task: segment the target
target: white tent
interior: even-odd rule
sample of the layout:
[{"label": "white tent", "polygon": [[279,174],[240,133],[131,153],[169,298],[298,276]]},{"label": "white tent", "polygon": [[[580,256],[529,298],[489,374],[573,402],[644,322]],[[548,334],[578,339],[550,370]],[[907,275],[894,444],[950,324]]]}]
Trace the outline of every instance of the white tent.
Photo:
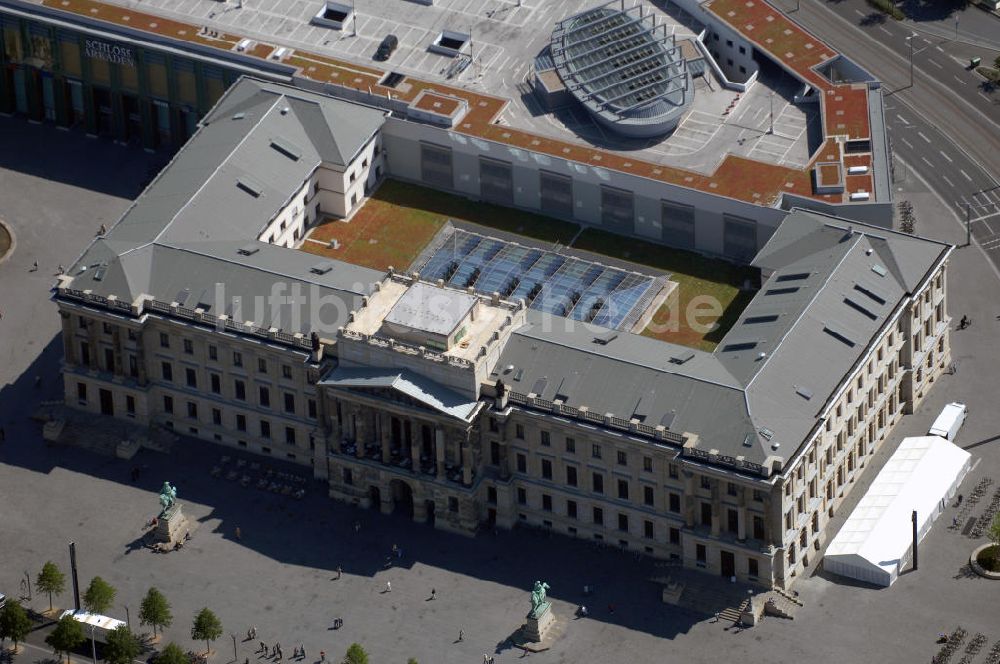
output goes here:
[{"label": "white tent", "polygon": [[912,510],[917,512],[918,538],[922,539],[938,515],[961,483],[970,466],[970,454],[940,436],[924,436],[904,439],[897,450],[887,462],[828,548],[824,560],[824,568],[830,572],[883,586],[891,585],[912,555]]}]

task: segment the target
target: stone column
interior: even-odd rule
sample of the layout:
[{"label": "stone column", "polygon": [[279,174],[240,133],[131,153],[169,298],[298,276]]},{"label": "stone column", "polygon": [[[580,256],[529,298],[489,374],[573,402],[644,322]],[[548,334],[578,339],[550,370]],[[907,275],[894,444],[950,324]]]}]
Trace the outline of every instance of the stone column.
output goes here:
[{"label": "stone column", "polygon": [[684,483],[683,494],[685,523],[686,527],[691,528],[695,526],[695,508],[697,504],[694,475],[688,471],[684,475]]},{"label": "stone column", "polygon": [[342,403],[334,399],[330,401],[329,416],[328,420],[329,424],[329,437],[332,442],[335,451],[339,453],[343,435],[342,425],[337,416],[338,403],[342,407]]},{"label": "stone column", "polygon": [[418,473],[420,469],[420,452],[421,426],[419,421],[415,419],[410,419],[410,426],[411,434],[410,439],[411,469],[414,473]]},{"label": "stone column", "polygon": [[356,427],[357,429],[355,439],[355,456],[360,459],[364,457],[365,444],[369,442],[369,409],[363,406],[358,406],[356,414]]},{"label": "stone column", "polygon": [[435,447],[436,469],[436,475],[438,479],[443,479],[445,475],[445,434],[442,427],[436,425],[435,430]]},{"label": "stone column", "polygon": [[123,372],[122,360],[123,354],[123,350],[121,336],[121,326],[115,325],[112,332],[113,356],[114,367],[113,368],[113,372],[115,376],[122,376]]},{"label": "stone column", "polygon": [[472,484],[472,458],[471,447],[468,440],[464,439],[461,443],[460,451],[462,464],[463,478],[463,484],[468,485]]},{"label": "stone column", "polygon": [[[92,370],[100,370],[100,360],[99,356],[100,352],[97,329],[98,322],[90,318],[87,325],[87,330],[89,350],[89,368]],[[108,368],[109,372],[113,368]]]},{"label": "stone column", "polygon": [[76,342],[74,336],[74,331],[72,325],[72,317],[69,313],[61,312],[62,331],[65,363],[69,366],[75,365],[77,362]]},{"label": "stone column", "polygon": [[739,497],[737,511],[737,539],[742,542],[746,540],[747,536],[747,506],[747,494],[749,490],[744,487],[739,487]]},{"label": "stone column", "polygon": [[139,386],[146,386],[148,381],[145,358],[144,335],[142,330],[136,331],[136,353],[137,372],[138,374],[137,379]]},{"label": "stone column", "polygon": [[391,459],[391,433],[392,429],[391,424],[392,420],[392,416],[386,413],[379,413],[381,456],[382,463],[388,464]]},{"label": "stone column", "polygon": [[714,479],[712,483],[711,498],[712,515],[711,522],[711,533],[713,537],[718,537],[720,533],[721,528],[722,506],[720,496],[720,490],[721,482]]}]

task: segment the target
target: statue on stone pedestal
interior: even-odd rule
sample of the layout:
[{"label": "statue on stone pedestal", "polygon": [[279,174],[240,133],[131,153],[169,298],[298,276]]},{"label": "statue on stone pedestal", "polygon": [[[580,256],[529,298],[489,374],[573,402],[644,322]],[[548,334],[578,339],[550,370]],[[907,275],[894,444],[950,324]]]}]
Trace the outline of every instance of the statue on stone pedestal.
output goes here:
[{"label": "statue on stone pedestal", "polygon": [[532,616],[537,616],[539,611],[546,603],[547,590],[550,588],[549,584],[542,582],[536,580],[531,595],[531,602],[532,606],[531,613]]},{"label": "statue on stone pedestal", "polygon": [[170,508],[176,503],[177,491],[169,482],[165,482],[159,495],[159,498],[162,508],[160,516],[164,517]]}]

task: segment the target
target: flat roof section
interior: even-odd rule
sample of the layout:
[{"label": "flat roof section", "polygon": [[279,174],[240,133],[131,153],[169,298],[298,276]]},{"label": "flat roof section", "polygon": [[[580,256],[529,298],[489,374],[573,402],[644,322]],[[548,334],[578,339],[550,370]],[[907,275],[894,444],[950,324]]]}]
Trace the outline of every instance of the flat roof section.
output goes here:
[{"label": "flat roof section", "polygon": [[418,282],[414,284],[397,300],[384,319],[384,323],[405,327],[447,337],[467,318],[477,302],[477,297],[454,290],[435,287],[425,283]]}]

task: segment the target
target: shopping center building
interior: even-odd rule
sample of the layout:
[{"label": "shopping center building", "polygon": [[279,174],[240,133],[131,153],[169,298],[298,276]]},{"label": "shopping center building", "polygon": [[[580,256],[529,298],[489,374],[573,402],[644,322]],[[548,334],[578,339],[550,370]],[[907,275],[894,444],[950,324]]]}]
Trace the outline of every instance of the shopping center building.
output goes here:
[{"label": "shopping center building", "polygon": [[[383,511],[402,511],[442,529],[473,535],[484,523],[504,528],[526,524],[589,540],[598,540],[762,585],[787,587],[818,554],[828,522],[898,420],[917,406],[950,360],[945,293],[950,246],[806,210],[791,211],[750,259],[760,274],[759,290],[712,353],[632,334],[630,313],[596,325],[598,308],[542,307],[473,286],[462,289],[400,269],[384,272],[300,252],[302,237],[323,209],[349,212],[384,175],[393,118],[386,110],[260,79],[243,78],[228,90],[199,124],[194,135],[113,227],[95,240],[60,279],[53,293],[63,319],[65,402],[83,410],[168,429],[228,448],[299,463],[329,485],[330,497]],[[636,288],[660,288],[661,282],[636,280]]]}]

